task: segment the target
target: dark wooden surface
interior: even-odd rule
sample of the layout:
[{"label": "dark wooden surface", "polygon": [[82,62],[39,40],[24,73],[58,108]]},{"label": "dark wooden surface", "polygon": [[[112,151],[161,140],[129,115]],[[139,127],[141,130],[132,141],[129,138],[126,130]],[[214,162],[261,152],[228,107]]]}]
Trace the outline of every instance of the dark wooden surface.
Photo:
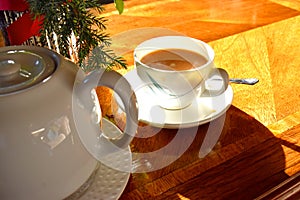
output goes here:
[{"label": "dark wooden surface", "polygon": [[[226,69],[231,77],[257,77],[261,81],[254,86],[232,85],[234,92],[233,104],[224,116],[214,121],[215,124],[225,118],[225,124],[222,129],[222,136],[218,143],[210,153],[203,158],[199,158],[199,150],[209,124],[205,124],[195,128],[185,129],[186,137],[196,129],[197,134],[192,144],[180,158],[166,167],[152,172],[142,173],[132,173],[128,184],[120,199],[254,199],[298,173],[300,169],[300,81],[300,55],[300,2],[295,0],[274,0],[270,1],[236,0],[219,1],[215,0],[163,0],[159,1],[141,0],[126,0],[125,5],[125,12],[121,15],[117,14],[112,5],[106,5],[106,12],[102,15],[108,18],[107,28],[112,36],[138,28],[153,27],[159,27],[168,28],[209,43],[216,52],[215,64],[219,67]],[[156,133],[153,137],[145,138],[135,138],[131,146],[132,152],[150,152],[158,149],[169,143],[176,134],[178,130],[161,129],[141,124],[137,134],[144,135]],[[137,38],[128,37],[129,43]]]}]

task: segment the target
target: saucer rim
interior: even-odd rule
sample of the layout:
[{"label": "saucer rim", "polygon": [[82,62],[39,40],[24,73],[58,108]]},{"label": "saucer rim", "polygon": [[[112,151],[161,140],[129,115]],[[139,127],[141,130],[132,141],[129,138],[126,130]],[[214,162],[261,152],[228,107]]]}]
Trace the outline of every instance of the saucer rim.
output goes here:
[{"label": "saucer rim", "polygon": [[[180,123],[182,124],[174,123],[175,124],[169,123],[164,123],[164,124],[152,122],[143,119],[139,119],[139,121],[150,125],[159,128],[175,129],[184,128],[190,128],[202,125],[210,122],[218,118],[228,111],[227,110],[230,108],[231,104],[232,106],[233,94],[233,90],[231,86],[229,84],[228,87],[225,92],[220,95],[222,95],[227,92],[228,94],[229,92],[231,93],[227,95],[229,96],[230,94],[231,98],[230,102],[228,102],[220,112],[216,112],[212,113],[206,117],[202,118],[204,119],[193,121],[195,122]],[[208,98],[206,97],[197,97],[200,98]]]},{"label": "saucer rim", "polygon": [[[199,97],[196,99],[209,98],[216,98],[222,95],[225,95],[226,101],[224,102],[224,106],[217,113],[217,111],[212,113],[205,117],[200,119],[201,120],[197,120],[190,122],[184,123],[158,123],[145,119],[141,119],[139,115],[139,121],[154,127],[161,128],[173,129],[186,128],[190,128],[202,125],[212,121],[225,114],[232,104],[234,94],[231,85],[228,85],[227,89],[224,92],[219,95],[215,97]],[[129,75],[133,73],[137,73],[136,67],[135,69],[134,67],[133,69],[125,74],[124,73],[124,78],[129,82],[135,92],[136,92],[137,89],[140,89],[139,85],[136,85],[137,82],[141,82],[141,80],[137,81],[137,79],[134,84],[132,80],[131,81]],[[115,96],[116,103],[117,102],[120,107],[121,110],[123,110],[120,105],[118,101]],[[188,107],[181,109],[183,110],[189,107],[188,105]],[[160,109],[167,110],[163,108],[162,108]]]}]

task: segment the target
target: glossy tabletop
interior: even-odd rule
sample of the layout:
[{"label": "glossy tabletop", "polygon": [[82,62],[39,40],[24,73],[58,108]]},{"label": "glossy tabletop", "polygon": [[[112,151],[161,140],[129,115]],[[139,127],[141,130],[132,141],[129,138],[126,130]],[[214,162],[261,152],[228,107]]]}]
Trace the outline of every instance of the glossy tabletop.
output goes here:
[{"label": "glossy tabletop", "polygon": [[[188,138],[190,132],[197,132],[192,144],[181,157],[171,164],[161,169],[143,173],[132,173],[131,177],[121,199],[253,199],[261,195],[297,174],[300,170],[300,55],[300,0],[270,0],[266,1],[238,0],[227,0],[223,1],[211,0],[162,0],[158,1],[144,0],[126,0],[125,5],[125,12],[119,16],[112,5],[105,5],[106,10],[103,15],[108,19],[107,26],[108,30],[112,36],[137,28],[156,27],[168,28],[188,36],[202,40],[211,45],[215,52],[215,65],[226,70],[230,76],[240,78],[255,77],[260,80],[258,84],[252,86],[237,84],[231,84],[234,94],[232,105],[224,115],[211,123],[224,123],[220,139],[210,153],[203,157],[199,156],[199,150],[210,123],[183,130]],[[148,152],[159,149],[168,144],[179,130],[173,129],[159,129],[141,123],[138,130],[137,135],[152,135],[147,138],[135,138],[132,143],[131,148],[133,152]]]}]

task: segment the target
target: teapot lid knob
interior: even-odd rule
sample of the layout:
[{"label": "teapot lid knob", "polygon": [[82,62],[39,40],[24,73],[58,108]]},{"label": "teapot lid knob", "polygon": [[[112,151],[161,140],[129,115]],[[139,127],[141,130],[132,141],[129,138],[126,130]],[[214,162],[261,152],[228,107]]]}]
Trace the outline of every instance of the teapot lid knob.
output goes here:
[{"label": "teapot lid knob", "polygon": [[59,59],[53,52],[47,49],[41,47],[25,46],[8,46],[0,49],[0,95],[5,95],[21,91],[29,88],[43,81],[53,74],[56,69],[57,65],[57,60],[54,59]]},{"label": "teapot lid knob", "polygon": [[4,60],[0,61],[0,75],[1,77],[6,76],[12,75],[13,74],[18,73],[19,69],[20,71],[21,66],[18,62],[17,64],[14,60],[7,59],[9,60]]}]

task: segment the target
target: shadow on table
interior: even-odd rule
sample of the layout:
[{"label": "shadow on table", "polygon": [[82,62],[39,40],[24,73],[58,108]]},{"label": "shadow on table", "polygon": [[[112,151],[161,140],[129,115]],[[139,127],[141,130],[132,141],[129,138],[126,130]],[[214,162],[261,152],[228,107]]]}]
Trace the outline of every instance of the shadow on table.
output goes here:
[{"label": "shadow on table", "polygon": [[[177,199],[181,196],[191,199],[252,199],[262,194],[285,180],[289,177],[285,172],[285,155],[281,146],[282,141],[275,137],[268,129],[255,119],[232,105],[224,116],[213,121],[213,123],[218,124],[223,127],[221,137],[218,143],[210,153],[203,158],[199,158],[199,151],[208,129],[212,127],[207,124],[197,127],[197,134],[187,151],[177,160],[163,169],[145,173],[142,175],[139,173],[133,174],[125,192],[124,197],[129,197],[132,190],[139,191],[141,196]],[[158,131],[158,133],[147,138],[135,138],[133,142],[133,152],[141,152],[151,151],[161,148],[166,145],[175,137],[177,131],[173,130],[163,129],[157,130],[157,128],[140,125],[138,134],[145,134]],[[162,182],[161,179],[168,180],[168,177],[176,177],[179,181],[175,187],[171,180]],[[186,140],[192,136],[188,135],[196,128],[188,128],[184,130],[186,135]],[[184,145],[185,140],[182,140],[182,145]]]}]

